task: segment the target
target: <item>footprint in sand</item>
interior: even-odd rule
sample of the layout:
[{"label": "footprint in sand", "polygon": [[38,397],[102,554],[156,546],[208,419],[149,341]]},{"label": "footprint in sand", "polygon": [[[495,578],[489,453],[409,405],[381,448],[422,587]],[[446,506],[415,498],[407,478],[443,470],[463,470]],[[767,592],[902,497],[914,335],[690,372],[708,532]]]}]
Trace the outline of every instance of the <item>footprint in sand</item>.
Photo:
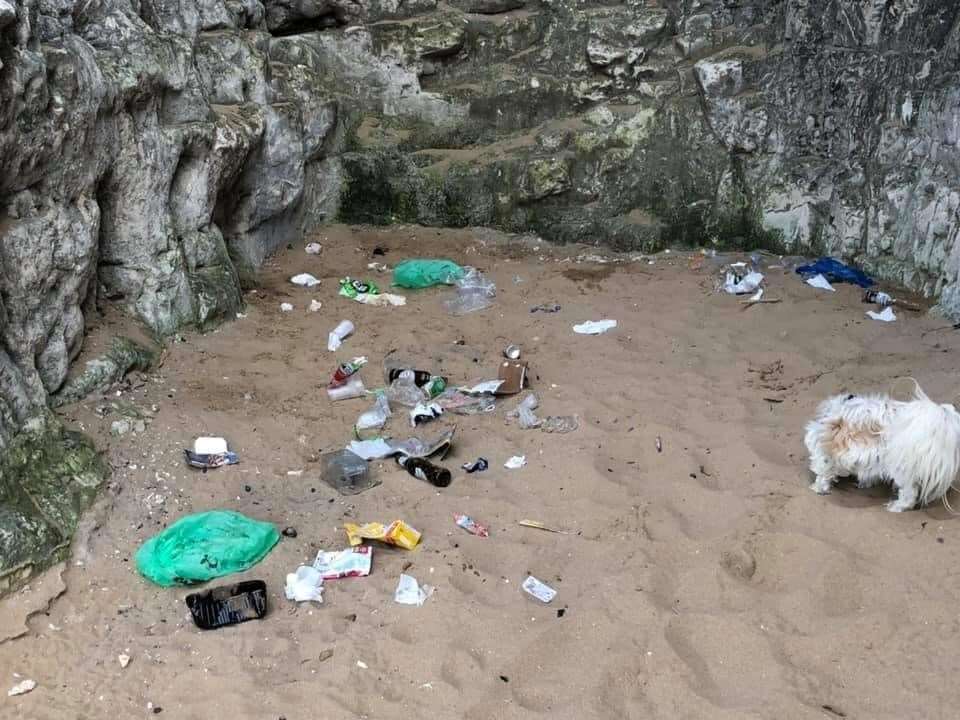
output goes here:
[{"label": "footprint in sand", "polygon": [[463,641],[459,640],[455,643],[450,645],[440,664],[440,672],[441,680],[459,691],[476,683],[478,678],[483,677],[487,671],[485,658],[480,650],[466,650]]},{"label": "footprint in sand", "polygon": [[741,580],[748,581],[752,579],[756,573],[757,565],[756,560],[752,554],[743,547],[732,549],[721,552],[720,564],[730,575]]}]

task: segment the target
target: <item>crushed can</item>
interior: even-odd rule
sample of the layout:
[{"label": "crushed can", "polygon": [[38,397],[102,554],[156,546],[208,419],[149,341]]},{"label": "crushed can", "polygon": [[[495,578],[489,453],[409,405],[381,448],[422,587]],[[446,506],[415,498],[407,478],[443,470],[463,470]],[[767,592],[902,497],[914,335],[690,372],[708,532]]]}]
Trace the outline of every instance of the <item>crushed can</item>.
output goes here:
[{"label": "crushed can", "polygon": [[347,382],[349,378],[367,363],[367,357],[358,357],[349,362],[340,364],[332,376],[328,388],[342,387]]},{"label": "crushed can", "polygon": [[437,397],[444,392],[447,386],[446,379],[439,376],[432,376],[422,387],[423,390],[427,392],[429,398],[432,399]]}]

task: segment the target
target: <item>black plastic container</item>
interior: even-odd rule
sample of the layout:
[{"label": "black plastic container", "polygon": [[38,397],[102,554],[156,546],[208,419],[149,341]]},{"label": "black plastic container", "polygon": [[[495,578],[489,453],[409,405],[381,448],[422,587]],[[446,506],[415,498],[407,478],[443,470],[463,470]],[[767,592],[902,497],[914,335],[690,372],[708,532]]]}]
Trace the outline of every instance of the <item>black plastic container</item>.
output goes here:
[{"label": "black plastic container", "polygon": [[185,600],[195,623],[200,629],[214,629],[225,626],[263,618],[267,611],[267,595],[265,582],[258,580],[240,582],[233,585],[216,587],[206,591],[188,595]]}]

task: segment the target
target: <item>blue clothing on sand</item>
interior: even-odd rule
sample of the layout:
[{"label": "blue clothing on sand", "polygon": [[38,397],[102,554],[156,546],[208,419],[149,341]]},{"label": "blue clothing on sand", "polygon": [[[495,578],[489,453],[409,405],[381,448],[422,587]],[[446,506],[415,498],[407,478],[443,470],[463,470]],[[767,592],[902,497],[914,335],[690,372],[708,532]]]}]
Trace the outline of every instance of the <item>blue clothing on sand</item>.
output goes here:
[{"label": "blue clothing on sand", "polygon": [[861,271],[829,257],[823,257],[811,264],[798,267],[795,272],[805,277],[823,274],[829,282],[845,282],[855,284],[866,289],[874,284],[874,280]]}]

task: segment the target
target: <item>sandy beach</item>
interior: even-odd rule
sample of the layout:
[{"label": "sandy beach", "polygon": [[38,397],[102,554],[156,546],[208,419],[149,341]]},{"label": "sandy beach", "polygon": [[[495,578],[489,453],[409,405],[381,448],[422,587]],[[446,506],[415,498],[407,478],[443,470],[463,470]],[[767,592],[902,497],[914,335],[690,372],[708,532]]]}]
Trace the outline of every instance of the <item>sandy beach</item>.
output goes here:
[{"label": "sandy beach", "polygon": [[[862,491],[843,483],[827,498],[811,493],[801,430],[821,399],[835,392],[888,391],[900,376],[914,376],[938,402],[953,402],[960,338],[936,318],[905,312],[890,324],[867,319],[858,288],[838,284],[835,294],[816,290],[765,257],[767,296],[782,301],[746,308],[734,297],[715,292],[717,260],[690,253],[664,253],[649,259],[515,240],[488,231],[334,227],[303,241],[323,244],[320,256],[293,246],[269,262],[243,316],[206,335],[185,334],[153,372],[134,375],[116,392],[62,410],[63,417],[95,438],[115,469],[109,488],[84,523],[69,563],[0,604],[5,642],[0,643],[0,717],[57,720],[84,718],[270,719],[347,718],[504,720],[541,717],[744,720],[956,718],[960,710],[957,640],[960,577],[952,558],[960,538],[957,521],[940,505],[899,515],[885,512],[888,488]],[[345,446],[367,399],[330,403],[324,388],[338,361],[365,354],[371,361],[360,373],[370,388],[382,385],[381,359],[393,348],[458,385],[494,377],[505,344],[520,344],[543,415],[579,415],[581,428],[565,436],[521,429],[506,417],[521,396],[502,399],[491,415],[443,416],[416,433],[426,437],[456,424],[455,446],[443,464],[455,472],[451,486],[440,490],[412,477],[389,460],[371,463],[380,485],[354,497],[339,496],[321,481],[319,456]],[[160,589],[137,574],[132,557],[144,541],[186,513],[226,508],[297,530],[250,571],[211,584],[251,578],[266,580],[271,602],[265,619],[207,632],[195,628],[183,600],[190,588]],[[498,285],[495,304],[482,312],[454,318],[443,307],[451,288],[407,292],[404,308],[368,307],[337,296],[338,278],[348,275],[388,286],[391,276],[366,269],[371,260],[392,265],[413,256],[446,257],[484,270]],[[284,576],[323,550],[346,548],[343,523],[404,519],[424,534],[415,551],[376,545],[371,576],[327,582],[322,605],[296,604],[283,598]],[[241,458],[240,464],[204,473],[186,467],[181,450],[202,434],[223,435]],[[110,402],[131,403],[151,416],[144,432],[112,436]],[[392,595],[402,571],[437,589],[421,608],[395,604]],[[92,357],[112,334],[135,332],[130,320],[109,311],[90,335],[83,357]],[[539,604],[519,588],[529,573],[558,590],[551,604]],[[345,317],[357,326],[338,354],[326,351],[327,333]],[[619,327],[598,337],[575,335],[572,324],[614,318]],[[491,529],[489,538],[471,536],[453,524],[454,513],[466,513]],[[386,429],[397,438],[414,434],[401,407]],[[310,271],[323,281],[313,289],[294,287],[288,277]],[[38,682],[31,694],[7,698],[5,691],[25,677]],[[488,471],[465,475],[459,465],[482,455],[491,462]],[[521,527],[522,518],[540,521],[564,534]],[[530,313],[532,305],[560,303],[557,313]],[[503,468],[512,455],[527,456],[522,469]]]}]

